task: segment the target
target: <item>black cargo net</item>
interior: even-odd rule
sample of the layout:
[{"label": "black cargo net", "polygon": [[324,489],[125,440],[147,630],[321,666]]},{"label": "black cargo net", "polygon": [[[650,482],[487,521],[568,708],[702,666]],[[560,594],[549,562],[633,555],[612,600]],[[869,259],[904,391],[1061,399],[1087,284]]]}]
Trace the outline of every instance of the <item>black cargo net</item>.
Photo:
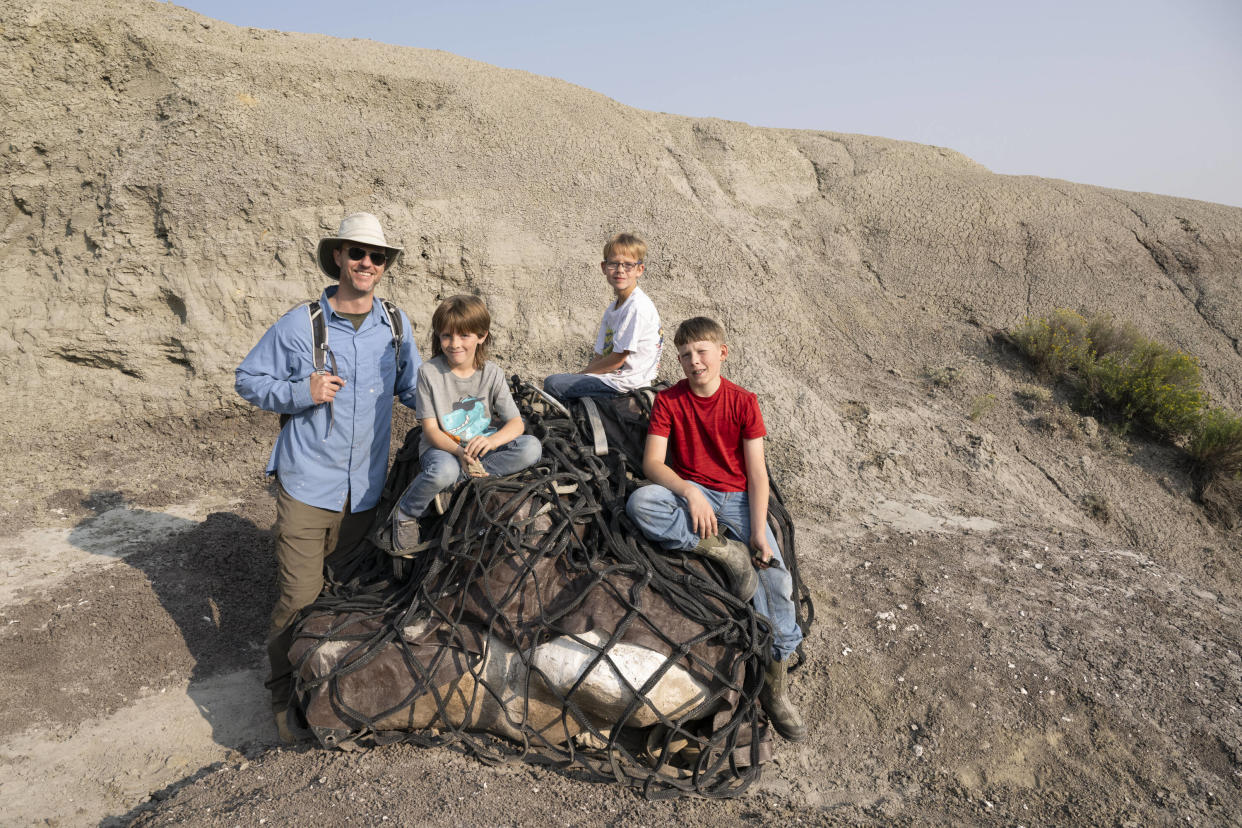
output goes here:
[{"label": "black cargo net", "polygon": [[[656,550],[624,512],[625,498],[642,483],[639,465],[651,394],[639,392],[567,411],[515,376],[511,386],[528,431],[542,441],[543,458],[534,468],[510,477],[473,479],[456,487],[443,515],[423,519],[424,548],[409,558],[393,558],[368,542],[330,559],[325,593],[301,616],[292,650],[297,698],[321,744],[346,748],[405,740],[424,745],[454,745],[489,762],[521,759],[553,763],[590,777],[639,787],[650,798],[692,792],[711,797],[736,796],[756,780],[772,746],[758,697],[773,636],[768,621],[730,593],[723,573],[693,555]],[[775,495],[769,519],[795,583],[799,623],[806,631],[814,614],[808,593],[798,576],[791,520]],[[395,458],[378,514],[387,512],[418,470],[418,428],[413,427]]]}]

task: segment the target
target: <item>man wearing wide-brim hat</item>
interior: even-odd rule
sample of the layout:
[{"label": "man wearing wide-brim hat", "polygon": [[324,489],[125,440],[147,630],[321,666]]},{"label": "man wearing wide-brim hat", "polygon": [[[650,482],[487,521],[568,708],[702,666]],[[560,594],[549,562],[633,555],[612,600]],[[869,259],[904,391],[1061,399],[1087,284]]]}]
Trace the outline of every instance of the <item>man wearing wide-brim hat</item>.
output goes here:
[{"label": "man wearing wide-brim hat", "polygon": [[279,433],[266,470],[277,477],[277,525],[278,597],[272,616],[268,645],[272,672],[268,682],[279,735],[287,742],[300,736],[291,706],[292,668],[287,655],[292,641],[291,623],[298,611],[315,600],[322,589],[324,559],[335,551],[353,549],[368,530],[384,485],[390,440],[393,395],[410,408],[415,407],[416,379],[421,360],[405,313],[388,308],[373,294],[383,275],[394,266],[403,249],[388,244],[378,218],[368,213],[355,213],[342,219],[337,235],[320,240],[315,257],[322,272],[340,283],[326,288],[318,301],[327,340],[316,365],[313,329],[314,303],[306,303],[286,313],[267,331],[237,369],[235,388],[244,399],[261,408],[288,416]]}]

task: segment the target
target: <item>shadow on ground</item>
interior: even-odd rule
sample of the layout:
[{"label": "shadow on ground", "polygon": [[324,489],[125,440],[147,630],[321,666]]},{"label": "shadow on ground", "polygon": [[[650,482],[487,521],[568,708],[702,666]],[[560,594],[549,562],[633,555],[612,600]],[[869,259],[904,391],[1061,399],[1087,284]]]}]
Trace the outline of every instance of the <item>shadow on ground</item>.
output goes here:
[{"label": "shadow on ground", "polygon": [[[275,569],[270,532],[231,512],[212,512],[200,523],[167,514],[127,506],[119,492],[96,491],[82,502],[96,514],[82,521],[70,534],[70,543],[92,554],[110,554],[142,573],[177,630],[192,663],[187,691],[212,729],[213,740],[224,747],[243,750],[251,743],[270,734],[255,732],[254,719],[266,716],[268,707],[261,683],[254,693],[254,681],[241,681],[231,674],[265,669],[263,640],[274,593]],[[168,636],[152,636],[151,645],[166,651],[147,654],[156,662],[181,660]],[[249,694],[245,699],[236,698],[238,692]],[[161,677],[152,674],[151,685]]]}]

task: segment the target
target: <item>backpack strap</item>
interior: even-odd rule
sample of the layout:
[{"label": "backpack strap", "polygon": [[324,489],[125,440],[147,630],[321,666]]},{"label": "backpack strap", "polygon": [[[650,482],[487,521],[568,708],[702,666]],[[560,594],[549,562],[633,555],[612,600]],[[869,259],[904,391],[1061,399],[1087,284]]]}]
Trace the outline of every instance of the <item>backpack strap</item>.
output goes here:
[{"label": "backpack strap", "polygon": [[380,302],[389,320],[392,336],[393,345],[399,373],[401,372],[401,359],[404,336],[404,328],[400,311],[394,303],[389,300],[381,298]]},{"label": "backpack strap", "polygon": [[326,369],[326,356],[328,348],[328,335],[325,316],[321,304],[317,299],[307,304],[308,313],[312,336],[312,357],[315,373],[323,373]]},{"label": "backpack strap", "polygon": [[594,454],[598,456],[605,456],[608,452],[608,444],[606,430],[596,401],[590,397],[581,397],[580,401],[583,409],[586,413],[592,432]]},{"label": "backpack strap", "polygon": [[[312,338],[312,360],[315,373],[323,373],[327,371],[327,355],[329,350],[326,317],[320,300],[311,300],[300,307],[306,307]],[[404,331],[400,313],[395,304],[385,299],[380,299],[382,306],[389,320],[396,359],[400,367],[401,349],[404,337]],[[282,428],[292,416],[287,414],[280,414],[280,424]]]},{"label": "backpack strap", "polygon": [[[325,315],[319,300],[314,300],[306,303],[312,334],[313,363],[316,371],[323,371],[326,366],[326,355],[328,348],[328,334]],[[389,320],[394,349],[399,358],[404,338],[404,329],[399,308],[389,300],[380,298],[380,302]]]},{"label": "backpack strap", "polygon": [[383,308],[388,317],[392,331],[394,346],[399,353],[404,337],[404,330],[400,312],[396,305],[389,300],[381,298],[380,301]]},{"label": "backpack strap", "polygon": [[[326,370],[328,345],[328,336],[325,317],[319,300],[314,300],[295,307],[306,307],[312,336],[312,361],[316,374]],[[278,418],[281,430],[293,415],[281,413]]]}]

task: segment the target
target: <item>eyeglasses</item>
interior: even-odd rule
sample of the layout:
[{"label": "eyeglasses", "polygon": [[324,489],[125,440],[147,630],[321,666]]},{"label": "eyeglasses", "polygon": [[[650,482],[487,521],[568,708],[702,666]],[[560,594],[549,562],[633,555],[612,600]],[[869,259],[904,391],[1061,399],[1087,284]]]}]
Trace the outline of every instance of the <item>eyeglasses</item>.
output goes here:
[{"label": "eyeglasses", "polygon": [[347,252],[348,257],[354,261],[361,261],[369,255],[371,263],[377,267],[384,266],[389,255],[383,251],[370,251],[360,247],[350,247]]},{"label": "eyeglasses", "polygon": [[635,262],[624,262],[609,260],[603,262],[604,269],[609,272],[614,272],[622,271],[628,273],[645,264],[642,260]]}]

